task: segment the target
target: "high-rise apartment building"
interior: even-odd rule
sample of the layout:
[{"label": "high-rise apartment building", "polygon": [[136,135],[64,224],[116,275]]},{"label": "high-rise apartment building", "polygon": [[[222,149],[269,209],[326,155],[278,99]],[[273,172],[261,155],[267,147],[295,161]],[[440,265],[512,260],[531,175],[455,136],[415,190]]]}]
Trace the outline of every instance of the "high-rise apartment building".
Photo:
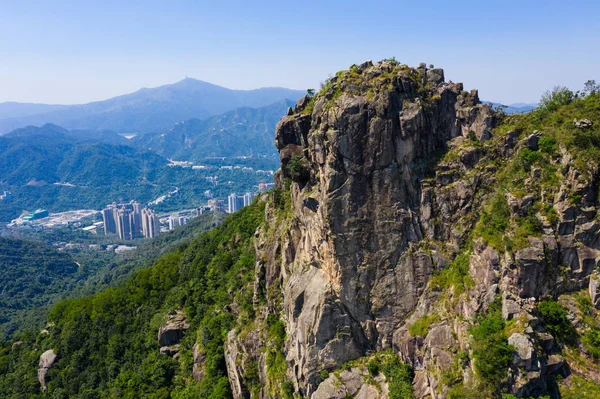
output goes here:
[{"label": "high-rise apartment building", "polygon": [[251,205],[252,201],[254,197],[254,194],[247,192],[243,197],[243,206],[247,206]]},{"label": "high-rise apartment building", "polygon": [[238,196],[234,193],[232,193],[228,198],[228,213],[233,213],[245,206],[245,197],[243,196]]},{"label": "high-rise apartment building", "polygon": [[145,208],[141,211],[142,215],[142,233],[145,238],[152,238],[158,236],[159,232],[159,221],[158,217],[155,212],[149,209]]},{"label": "high-rise apartment building", "polygon": [[107,206],[102,212],[104,224],[104,230],[105,234],[117,234],[120,239],[125,239],[129,240],[144,236],[143,215],[143,209],[140,203],[133,201],[130,203],[114,203]]}]

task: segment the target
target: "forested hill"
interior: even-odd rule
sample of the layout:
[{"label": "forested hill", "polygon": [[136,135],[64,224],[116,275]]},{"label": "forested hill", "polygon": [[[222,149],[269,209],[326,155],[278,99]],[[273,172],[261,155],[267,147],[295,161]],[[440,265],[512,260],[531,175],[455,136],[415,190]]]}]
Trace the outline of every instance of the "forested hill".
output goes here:
[{"label": "forested hill", "polygon": [[[23,310],[35,308],[44,308],[49,304],[53,303],[56,294],[71,290],[84,275],[70,255],[38,242],[15,239],[0,238],[0,338],[8,335],[24,321],[18,318]],[[29,326],[37,324],[33,321]]]},{"label": "forested hill", "polygon": [[294,103],[289,100],[282,100],[264,107],[256,108],[245,107],[233,110],[226,113],[203,120],[194,119],[181,122],[166,130],[139,136],[132,140],[134,144],[148,150],[155,151],[166,158],[196,162],[200,161],[207,157],[228,157],[258,155],[268,155],[276,160],[277,154],[273,140],[276,125],[279,120]]},{"label": "forested hill", "polygon": [[[0,340],[10,338],[31,330],[41,329],[46,323],[46,317],[52,305],[65,298],[74,298],[92,294],[124,282],[135,271],[150,267],[160,256],[183,248],[201,234],[219,225],[224,218],[224,214],[219,212],[209,212],[193,219],[187,224],[148,240],[141,240],[136,243],[137,248],[121,255],[111,251],[105,251],[103,247],[92,250],[79,249],[72,252],[60,252],[44,243],[30,240],[8,238],[0,238]],[[86,241],[73,238],[71,243],[87,247]],[[53,233],[47,230],[48,235]]]},{"label": "forested hill", "polygon": [[44,131],[44,134],[22,135],[11,137],[0,136],[0,189],[12,192],[13,196],[12,201],[0,201],[0,221],[8,221],[17,217],[24,210],[33,210],[37,208],[46,208],[53,212],[85,208],[99,209],[107,203],[121,199],[138,199],[138,201],[149,201],[171,190],[179,181],[172,178],[173,171],[167,167],[168,161],[157,154],[122,145],[116,145],[94,141],[79,141],[59,131]]},{"label": "forested hill", "polygon": [[3,182],[12,185],[22,185],[35,182],[39,185],[59,182],[95,186],[127,181],[136,176],[142,176],[144,169],[158,169],[168,163],[166,159],[152,152],[142,151],[129,146],[108,144],[96,141],[80,141],[73,138],[61,128],[51,125],[47,125],[28,134],[19,131],[0,137],[0,172]]}]

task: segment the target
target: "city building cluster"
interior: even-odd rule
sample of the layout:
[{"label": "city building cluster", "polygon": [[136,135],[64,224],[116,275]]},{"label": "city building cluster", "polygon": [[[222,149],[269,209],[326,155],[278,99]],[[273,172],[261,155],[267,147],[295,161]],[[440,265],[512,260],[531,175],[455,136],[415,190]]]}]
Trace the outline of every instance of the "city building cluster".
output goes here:
[{"label": "city building cluster", "polygon": [[152,210],[147,208],[143,208],[141,204],[135,201],[128,203],[112,203],[102,210],[102,214],[104,225],[104,232],[106,235],[111,234],[117,234],[119,238],[128,240],[141,237],[150,238],[156,237],[159,233],[159,220],[157,214]]},{"label": "city building cluster", "polygon": [[249,193],[249,192],[241,196],[237,196],[234,192],[228,198],[228,204],[227,213],[233,213],[242,208],[251,204],[255,194]]}]

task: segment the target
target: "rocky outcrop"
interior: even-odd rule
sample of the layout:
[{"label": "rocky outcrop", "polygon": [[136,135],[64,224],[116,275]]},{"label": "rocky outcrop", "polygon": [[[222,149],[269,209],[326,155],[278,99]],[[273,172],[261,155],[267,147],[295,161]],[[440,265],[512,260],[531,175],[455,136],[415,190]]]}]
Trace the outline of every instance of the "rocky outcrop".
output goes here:
[{"label": "rocky outcrop", "polygon": [[375,377],[370,377],[366,368],[357,368],[355,367],[348,370],[344,370],[337,374],[332,374],[319,385],[317,390],[312,394],[311,399],[344,399],[350,397],[358,399],[372,399],[389,398],[389,393],[388,386],[383,375],[379,375]]},{"label": "rocky outcrop", "polygon": [[[278,125],[276,142],[281,154],[282,175],[297,182],[292,187],[292,201],[300,232],[294,242],[295,254],[286,264],[287,272],[283,296],[289,336],[288,359],[295,369],[298,386],[304,386],[308,394],[316,388],[320,367],[330,368],[370,351],[391,348],[393,332],[413,309],[435,267],[431,254],[411,248],[425,236],[419,216],[422,191],[418,177],[424,177],[426,166],[424,161],[446,147],[447,141],[458,136],[473,137],[482,141],[489,139],[494,117],[488,107],[480,104],[476,91],[465,92],[460,84],[447,84],[442,81],[443,73],[440,69],[423,74],[398,65],[381,63],[364,68],[362,73],[349,72],[354,77],[339,76],[331,79],[331,86],[339,85],[342,93],[336,100],[334,92],[315,97],[312,115],[297,114],[283,118]],[[309,170],[307,177],[298,178],[289,171],[288,165],[294,157],[301,157]],[[304,205],[309,199],[319,204],[315,212]]]},{"label": "rocky outcrop", "polygon": [[158,342],[161,346],[160,350],[160,354],[162,354],[174,357],[178,354],[180,348],[179,343],[187,329],[189,329],[189,325],[186,320],[186,316],[184,312],[179,310],[174,313],[167,315],[167,319],[165,324],[161,326],[158,332]]},{"label": "rocky outcrop", "polygon": [[594,307],[597,309],[600,309],[600,290],[599,277],[598,275],[594,275],[590,277],[589,286],[589,290],[590,298]]},{"label": "rocky outcrop", "polygon": [[[452,369],[461,381],[472,382],[476,377],[472,361],[455,362],[461,352],[468,358],[471,321],[497,299],[501,301],[501,317],[515,326],[509,338],[515,349],[504,388],[520,397],[548,392],[548,381],[566,370],[555,341],[541,326],[534,310],[540,299],[588,287],[595,305],[600,297],[595,281],[588,278],[600,265],[598,210],[598,170],[586,174],[577,169],[568,151],[561,146],[550,164],[563,178],[547,186],[539,185],[548,172],[536,166],[519,178],[519,190],[497,190],[500,168],[522,151],[540,152],[545,132],[508,132],[493,136],[497,115],[486,105],[481,104],[476,90],[465,91],[460,83],[445,82],[443,69],[420,66],[414,69],[392,62],[357,64],[329,79],[317,95],[304,97],[277,125],[276,141],[282,165],[275,177],[278,188],[266,209],[266,223],[256,233],[255,325],[262,326],[269,315],[284,320],[286,336],[283,352],[287,363],[286,386],[303,397],[388,397],[383,390],[372,391],[361,368],[331,374],[323,380],[323,371],[334,371],[344,363],[383,350],[393,350],[415,369],[414,392],[418,398],[444,398],[449,388],[443,374]],[[272,345],[261,326],[250,331],[229,333],[225,350],[229,377],[235,398],[250,397],[245,378],[246,364],[258,365],[260,384],[272,387],[260,390],[260,398],[274,397],[274,383],[268,371],[264,348]],[[500,195],[506,224],[497,244],[473,234],[493,195]],[[463,267],[463,287],[432,285],[432,277],[449,267]],[[425,336],[411,336],[408,326],[435,313]],[[466,266],[451,266],[462,253]]]},{"label": "rocky outcrop", "polygon": [[48,370],[53,366],[57,359],[56,353],[51,349],[49,349],[40,356],[38,374],[38,380],[40,384],[41,388],[40,388],[43,393],[47,390],[46,384],[48,380]]},{"label": "rocky outcrop", "polygon": [[193,364],[192,375],[195,381],[201,381],[205,374],[204,369],[204,364],[206,359],[206,355],[200,350],[200,346],[196,343],[193,347]]}]

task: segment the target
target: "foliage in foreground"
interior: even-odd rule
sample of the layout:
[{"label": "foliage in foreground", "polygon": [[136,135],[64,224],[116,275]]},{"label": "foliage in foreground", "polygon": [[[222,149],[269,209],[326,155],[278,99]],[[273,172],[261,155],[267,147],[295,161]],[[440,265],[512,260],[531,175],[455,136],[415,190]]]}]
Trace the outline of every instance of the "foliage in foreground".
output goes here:
[{"label": "foliage in foreground", "polygon": [[[239,312],[252,312],[252,290],[254,262],[253,234],[263,218],[264,205],[259,203],[244,209],[228,218],[223,225],[203,234],[184,248],[161,257],[151,268],[140,271],[124,285],[88,297],[60,302],[51,311],[49,320],[55,323],[48,336],[24,336],[13,351],[8,343],[0,346],[0,397],[35,397],[39,390],[37,379],[37,363],[41,353],[51,347],[58,353],[59,359],[49,372],[48,390],[52,397],[76,396],[90,398],[110,397],[129,398],[137,397],[158,398],[175,397],[225,398],[231,396],[225,367],[223,346],[226,335],[236,324],[236,316],[226,307],[234,301]],[[191,327],[182,340],[179,361],[159,354],[157,332],[167,312],[182,308],[186,313]],[[192,347],[196,341],[206,356],[204,379],[199,383],[192,382]]]}]

